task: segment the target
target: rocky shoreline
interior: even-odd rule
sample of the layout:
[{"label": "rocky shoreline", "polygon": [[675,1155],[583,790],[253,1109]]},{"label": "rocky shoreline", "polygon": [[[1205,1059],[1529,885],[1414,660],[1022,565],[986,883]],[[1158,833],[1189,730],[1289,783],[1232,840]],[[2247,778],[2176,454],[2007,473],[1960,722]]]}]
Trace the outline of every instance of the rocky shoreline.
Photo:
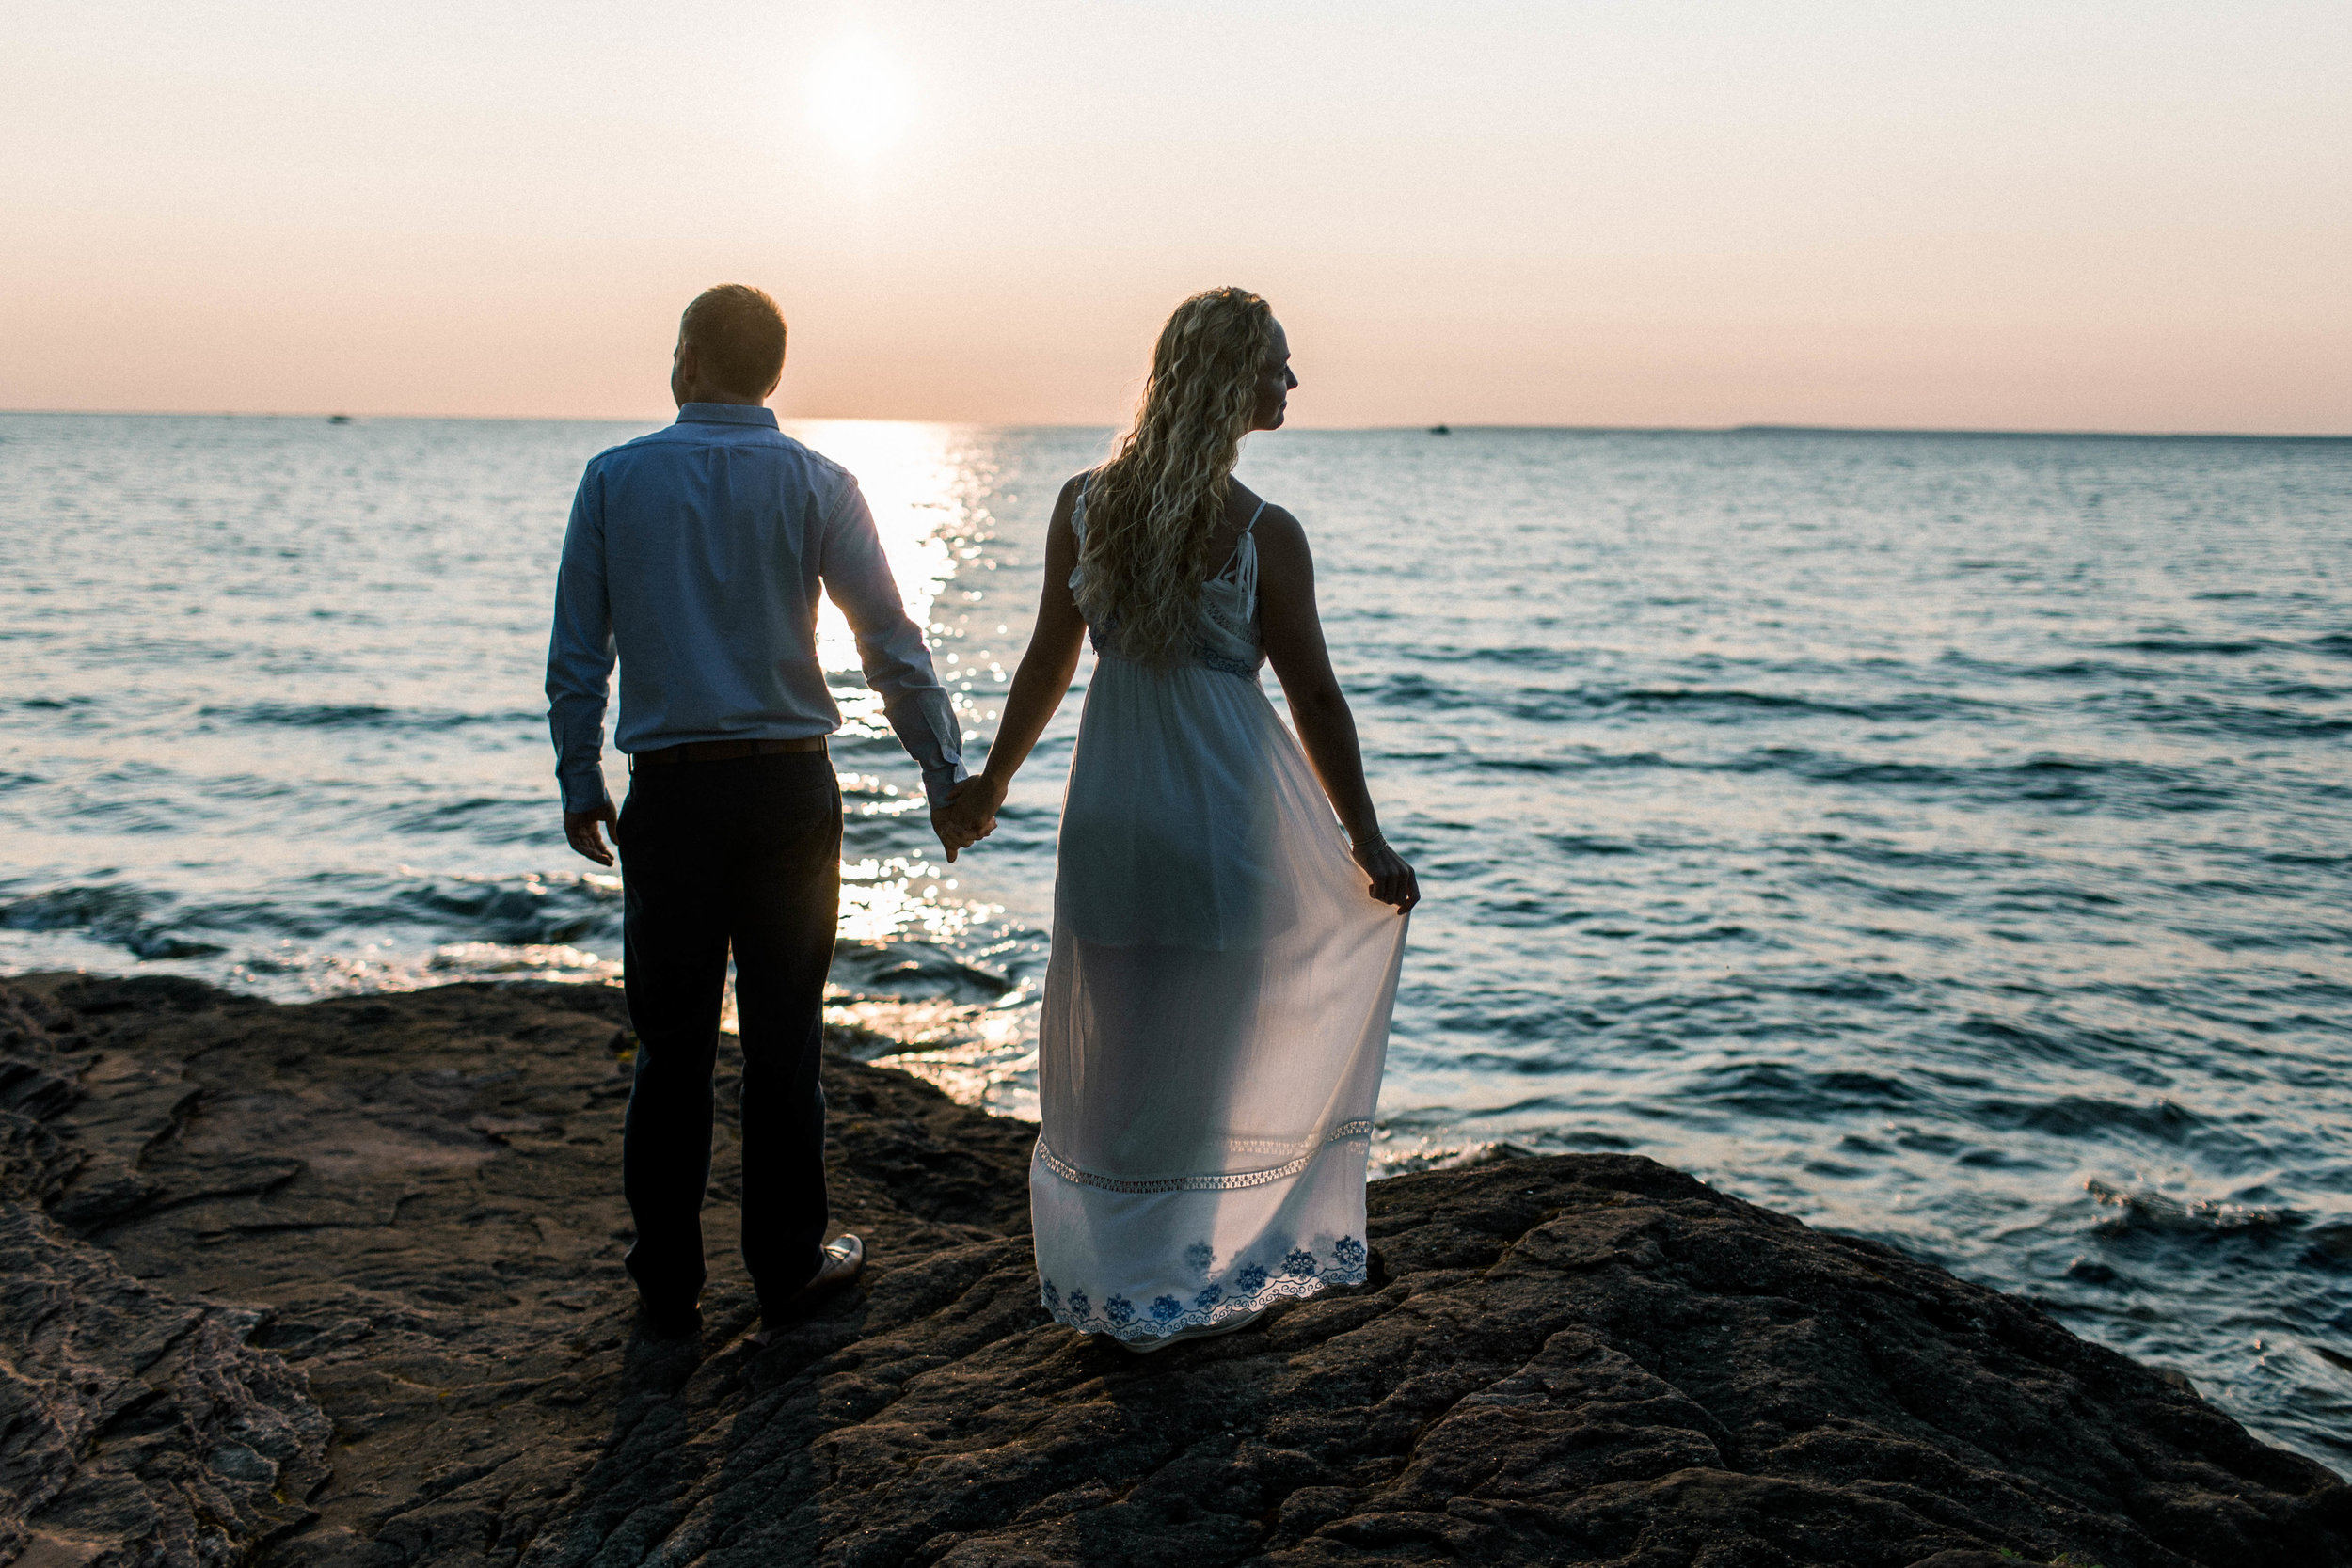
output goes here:
[{"label": "rocky shoreline", "polygon": [[[1029,1126],[965,1110],[916,1081],[838,1055],[828,1067],[836,1224],[866,1236],[874,1262],[860,1288],[760,1351],[723,1200],[708,1215],[714,1275],[699,1345],[633,1340],[616,1157],[629,1040],[618,993],[595,987],[477,986],[281,1006],[180,980],[30,975],[0,987],[0,1565],[262,1564],[271,1568],[618,1565],[1588,1563],[1665,1568],[1982,1568],[2022,1560],[2137,1568],[2352,1562],[2352,1490],[2314,1462],[2266,1446],[2166,1376],[2077,1338],[2030,1307],[1865,1242],[1815,1231],[1638,1157],[1566,1155],[1396,1178],[1374,1187],[1368,1287],[1277,1311],[1260,1327],[1137,1359],[1048,1323],[1038,1304],[1025,1226]],[[729,1124],[712,1183],[724,1199],[737,1170]]]}]

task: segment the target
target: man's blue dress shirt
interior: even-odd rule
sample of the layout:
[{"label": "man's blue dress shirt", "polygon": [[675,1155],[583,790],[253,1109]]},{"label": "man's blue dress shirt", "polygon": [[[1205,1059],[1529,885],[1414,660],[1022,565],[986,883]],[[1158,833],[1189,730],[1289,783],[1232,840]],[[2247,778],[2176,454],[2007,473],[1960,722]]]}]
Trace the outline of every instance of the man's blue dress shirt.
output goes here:
[{"label": "man's blue dress shirt", "polygon": [[867,684],[881,695],[892,727],[919,767],[934,807],[963,776],[960,726],[917,626],[906,615],[869,511],[851,474],[781,433],[767,407],[690,402],[672,426],[600,453],[586,466],[564,543],[546,687],[564,810],[586,811],[608,800],[600,762],[609,680],[617,653],[621,671],[617,748],[630,753],[694,741],[808,737],[832,734],[841,721],[815,653],[819,585],[842,610],[854,633]]}]

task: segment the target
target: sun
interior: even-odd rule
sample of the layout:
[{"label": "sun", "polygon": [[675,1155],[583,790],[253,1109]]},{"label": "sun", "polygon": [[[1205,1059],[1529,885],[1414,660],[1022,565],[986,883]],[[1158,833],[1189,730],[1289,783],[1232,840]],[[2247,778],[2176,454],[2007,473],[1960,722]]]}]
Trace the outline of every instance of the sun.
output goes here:
[{"label": "sun", "polygon": [[852,38],[833,45],[816,58],[809,76],[808,112],[812,125],[837,152],[860,159],[870,158],[896,144],[902,137],[911,115],[912,94],[907,75],[886,53],[868,40]]}]

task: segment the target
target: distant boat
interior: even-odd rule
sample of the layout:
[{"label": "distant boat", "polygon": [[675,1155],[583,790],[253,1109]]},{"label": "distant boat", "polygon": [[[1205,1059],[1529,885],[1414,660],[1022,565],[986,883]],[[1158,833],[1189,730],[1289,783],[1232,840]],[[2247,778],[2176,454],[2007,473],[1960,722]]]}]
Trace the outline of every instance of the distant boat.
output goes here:
[{"label": "distant boat", "polygon": [[1448,425],[1440,423],[1428,428],[1428,433],[1434,436],[1450,436],[1452,433]]},{"label": "distant boat", "polygon": [[343,414],[337,414],[329,417],[328,423],[336,425],[342,425],[351,423],[352,420],[350,416]]}]

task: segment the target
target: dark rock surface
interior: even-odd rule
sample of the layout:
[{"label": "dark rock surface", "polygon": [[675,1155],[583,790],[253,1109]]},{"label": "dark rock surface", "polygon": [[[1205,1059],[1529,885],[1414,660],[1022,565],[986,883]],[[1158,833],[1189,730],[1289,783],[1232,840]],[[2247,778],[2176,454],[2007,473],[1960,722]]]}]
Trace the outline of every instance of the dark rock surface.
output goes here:
[{"label": "dark rock surface", "polygon": [[1394,1179],[1373,1189],[1371,1286],[1275,1313],[1254,1329],[1136,1358],[1045,1322],[1025,1236],[1027,1127],[966,1112],[917,1082],[842,1057],[829,1067],[836,1222],[866,1236],[874,1260],[861,1287],[760,1351],[732,1240],[733,1129],[723,1129],[708,1227],[714,1271],[699,1345],[633,1339],[616,1164],[628,1039],[618,994],[589,988],[478,986],[281,1007],[177,981],[29,976],[0,989],[0,1562],[316,1565],[948,1564],[1601,1563],[1681,1568],[2074,1562],[2122,1568],[2352,1562],[2352,1492],[2318,1465],[2266,1446],[2161,1375],[2074,1338],[2036,1310],[1869,1243],[1814,1231],[1636,1157],[1574,1155]]}]

